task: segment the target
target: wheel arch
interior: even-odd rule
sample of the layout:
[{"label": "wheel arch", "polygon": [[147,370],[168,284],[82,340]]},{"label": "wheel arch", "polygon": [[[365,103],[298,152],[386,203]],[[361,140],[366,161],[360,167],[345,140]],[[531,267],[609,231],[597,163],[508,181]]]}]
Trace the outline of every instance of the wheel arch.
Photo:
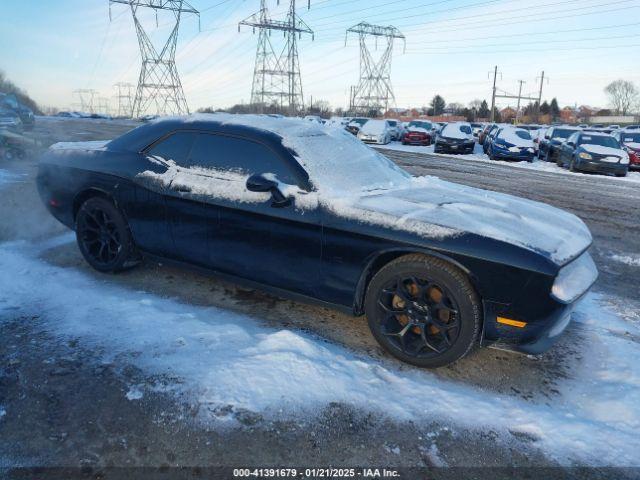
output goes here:
[{"label": "wheel arch", "polygon": [[424,248],[394,248],[377,252],[369,258],[357,283],[354,301],[354,315],[362,315],[364,312],[364,304],[366,291],[371,280],[377,273],[383,267],[397,258],[412,254],[419,254],[436,258],[446,261],[462,271],[466,275],[481,299],[482,299],[481,291],[479,288],[478,280],[472,272],[460,262],[447,255],[440,252]]},{"label": "wheel arch", "polygon": [[72,214],[74,223],[76,219],[78,212],[83,203],[84,203],[89,199],[95,197],[99,197],[107,199],[111,202],[118,208],[117,202],[112,194],[103,189],[95,187],[91,187],[81,191],[74,197]]}]

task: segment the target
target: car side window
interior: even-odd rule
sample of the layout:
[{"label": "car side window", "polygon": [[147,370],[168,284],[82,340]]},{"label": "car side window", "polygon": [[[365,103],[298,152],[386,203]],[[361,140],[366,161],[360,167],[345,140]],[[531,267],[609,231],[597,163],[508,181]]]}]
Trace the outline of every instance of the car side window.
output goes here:
[{"label": "car side window", "polygon": [[266,173],[275,174],[279,181],[289,184],[297,184],[295,176],[286,162],[268,147],[260,143],[247,139],[231,136],[203,133],[197,133],[188,159],[185,166],[191,166],[226,171],[232,171],[247,175]]},{"label": "car side window", "polygon": [[195,133],[191,132],[183,132],[179,131],[171,134],[167,137],[159,141],[147,150],[147,154],[151,156],[158,157],[166,161],[174,160],[178,165],[182,165],[186,162],[191,150],[194,141]]}]

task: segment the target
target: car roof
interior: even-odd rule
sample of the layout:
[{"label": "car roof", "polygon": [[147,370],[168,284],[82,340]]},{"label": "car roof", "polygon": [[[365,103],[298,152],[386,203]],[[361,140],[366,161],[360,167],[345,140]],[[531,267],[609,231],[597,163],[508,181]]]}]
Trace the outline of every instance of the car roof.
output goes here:
[{"label": "car roof", "polygon": [[197,114],[179,117],[162,117],[151,121],[134,129],[109,143],[108,148],[114,150],[119,149],[129,151],[141,151],[159,139],[177,130],[195,130],[244,136],[278,147],[282,146],[282,138],[288,135],[300,136],[304,134],[312,134],[317,131],[321,132],[325,128],[321,125],[301,119],[287,118],[276,118],[265,115],[240,115],[215,113],[217,114]]}]

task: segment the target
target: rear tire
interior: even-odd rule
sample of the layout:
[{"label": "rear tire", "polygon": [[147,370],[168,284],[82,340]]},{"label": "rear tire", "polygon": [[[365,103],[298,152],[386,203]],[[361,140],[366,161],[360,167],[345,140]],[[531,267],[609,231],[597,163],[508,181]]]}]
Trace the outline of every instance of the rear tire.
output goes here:
[{"label": "rear tire", "polygon": [[420,367],[435,368],[453,363],[469,353],[477,343],[481,322],[481,301],[466,275],[457,268],[443,260],[419,254],[414,254],[401,257],[384,266],[372,279],[367,289],[365,301],[365,311],[372,334],[385,350],[400,360]]},{"label": "rear tire", "polygon": [[113,273],[125,270],[138,263],[135,246],[127,223],[123,215],[112,202],[102,197],[93,197],[83,203],[76,216],[76,236],[78,245],[85,260],[96,270],[106,273]]}]

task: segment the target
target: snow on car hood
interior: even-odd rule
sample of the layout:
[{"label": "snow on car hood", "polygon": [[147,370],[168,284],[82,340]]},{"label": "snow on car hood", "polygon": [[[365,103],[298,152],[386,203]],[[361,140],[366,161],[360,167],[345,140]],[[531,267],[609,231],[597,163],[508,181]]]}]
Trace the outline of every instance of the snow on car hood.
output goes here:
[{"label": "snow on car hood", "polygon": [[[533,148],[533,141],[530,139],[524,139],[517,135],[518,130],[514,129],[505,129],[500,135],[505,141],[513,145],[518,147]],[[519,130],[525,132],[525,130]]]},{"label": "snow on car hood", "polygon": [[49,148],[52,150],[97,150],[104,149],[109,142],[109,139],[104,141],[94,141],[72,142],[59,142],[54,144]]},{"label": "snow on car hood", "polygon": [[[372,215],[376,213],[394,217],[399,225],[428,225],[459,232],[467,232],[495,239],[540,253],[556,263],[562,265],[586,249],[593,242],[590,232],[584,223],[575,215],[545,204],[507,195],[464,186],[440,180],[434,177],[421,177],[414,179],[412,188],[383,191],[361,196],[353,201],[352,207]],[[347,200],[341,199],[343,205]]]},{"label": "snow on car hood", "polygon": [[426,134],[430,133],[427,129],[420,127],[407,127],[407,131],[410,132],[424,133]]},{"label": "snow on car hood", "polygon": [[617,148],[608,147],[599,145],[586,144],[582,144],[581,147],[586,151],[590,153],[602,155],[608,155],[612,156],[623,157],[624,153],[621,149]]},{"label": "snow on car hood", "polygon": [[632,149],[637,151],[640,150],[640,143],[634,142],[625,143],[626,146]]}]

